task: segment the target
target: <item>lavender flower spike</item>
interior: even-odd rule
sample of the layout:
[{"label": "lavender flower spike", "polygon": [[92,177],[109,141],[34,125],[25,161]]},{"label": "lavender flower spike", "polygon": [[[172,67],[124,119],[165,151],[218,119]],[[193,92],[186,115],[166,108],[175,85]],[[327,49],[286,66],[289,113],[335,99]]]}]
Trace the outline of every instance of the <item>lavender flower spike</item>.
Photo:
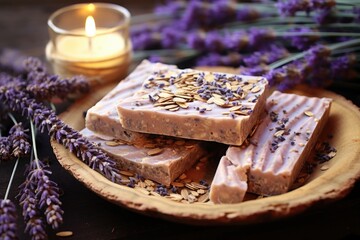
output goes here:
[{"label": "lavender flower spike", "polygon": [[25,116],[30,119],[34,119],[34,123],[40,131],[48,130],[50,136],[54,138],[58,142],[62,144],[93,169],[98,171],[113,182],[121,183],[121,177],[119,173],[115,162],[102,151],[85,138],[78,132],[67,125],[56,116],[55,112],[49,109],[42,103],[40,103],[33,99],[27,94],[14,88],[10,88],[0,87],[0,101],[5,101],[12,110],[21,112]]},{"label": "lavender flower spike", "polygon": [[0,199],[0,239],[6,240],[10,240],[17,239],[16,234],[16,229],[17,231],[16,224],[16,217],[17,219],[16,209],[15,205],[8,199]]},{"label": "lavender flower spike", "polygon": [[24,130],[21,123],[17,123],[19,124],[16,124],[11,128],[9,132],[10,136],[9,135],[10,140],[12,143],[12,155],[17,158],[26,155],[30,152],[31,146],[28,140],[28,135],[26,134],[26,130]]}]

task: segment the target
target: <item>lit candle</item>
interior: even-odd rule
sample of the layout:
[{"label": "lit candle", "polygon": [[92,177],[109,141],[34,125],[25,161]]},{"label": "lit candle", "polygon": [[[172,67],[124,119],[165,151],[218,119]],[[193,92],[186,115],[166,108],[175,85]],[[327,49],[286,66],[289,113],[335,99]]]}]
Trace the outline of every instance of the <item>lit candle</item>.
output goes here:
[{"label": "lit candle", "polygon": [[106,29],[102,28],[96,29],[95,21],[92,16],[88,16],[86,20],[85,27],[84,29],[78,29],[71,31],[77,36],[60,36],[57,42],[56,49],[58,53],[69,59],[82,61],[87,60],[97,60],[108,59],[113,58],[121,54],[125,49],[123,36],[118,33],[107,33]]},{"label": "lit candle", "polygon": [[56,11],[50,18],[48,23],[50,31],[51,40],[48,45],[46,50],[46,54],[53,66],[55,73],[67,76],[78,74],[82,74],[92,79],[107,81],[114,80],[119,80],[125,76],[130,62],[131,50],[131,46],[128,34],[128,27],[130,15],[126,9],[114,4],[97,3],[95,4],[78,4]]}]

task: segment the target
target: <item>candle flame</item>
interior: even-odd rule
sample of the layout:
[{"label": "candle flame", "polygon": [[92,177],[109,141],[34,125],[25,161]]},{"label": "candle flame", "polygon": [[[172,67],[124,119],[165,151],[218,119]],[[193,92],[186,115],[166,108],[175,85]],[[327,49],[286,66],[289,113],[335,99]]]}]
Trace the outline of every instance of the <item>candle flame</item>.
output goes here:
[{"label": "candle flame", "polygon": [[94,18],[92,16],[88,16],[86,19],[85,28],[85,32],[87,37],[91,37],[95,36],[96,32],[96,27]]}]

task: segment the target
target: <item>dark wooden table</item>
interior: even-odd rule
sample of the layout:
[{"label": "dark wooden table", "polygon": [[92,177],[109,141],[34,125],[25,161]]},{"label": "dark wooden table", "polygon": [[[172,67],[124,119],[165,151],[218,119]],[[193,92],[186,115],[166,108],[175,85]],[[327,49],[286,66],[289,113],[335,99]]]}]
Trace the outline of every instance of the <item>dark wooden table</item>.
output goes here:
[{"label": "dark wooden table", "polygon": [[[64,224],[56,231],[48,230],[50,239],[57,239],[55,232],[68,230],[73,232],[71,239],[144,239],[152,238],[159,239],[226,239],[230,238],[241,239],[308,239],[360,239],[360,183],[343,199],[314,207],[301,214],[289,218],[258,224],[244,224],[240,226],[194,226],[176,223],[149,216],[145,216],[135,213],[106,201],[89,190],[80,183],[71,175],[60,166],[52,152],[47,135],[41,135],[38,144],[41,157],[50,159],[54,179],[59,185],[64,193],[61,198],[63,202],[64,216]],[[48,37],[46,22],[50,14],[59,8],[70,4],[74,1],[30,1],[2,1],[0,3],[0,48],[16,48],[27,54],[44,59],[44,50]],[[126,7],[134,14],[150,11],[155,1],[117,1],[115,2]],[[1,164],[0,169],[0,197],[2,199],[12,170],[12,164]],[[10,197],[14,201],[18,186],[23,180],[24,167],[27,162],[21,162],[17,171]],[[333,88],[332,90],[347,97],[360,107],[360,94],[355,90]],[[24,225],[19,210],[19,228],[18,233],[20,239],[28,239],[27,235],[23,234]]]}]

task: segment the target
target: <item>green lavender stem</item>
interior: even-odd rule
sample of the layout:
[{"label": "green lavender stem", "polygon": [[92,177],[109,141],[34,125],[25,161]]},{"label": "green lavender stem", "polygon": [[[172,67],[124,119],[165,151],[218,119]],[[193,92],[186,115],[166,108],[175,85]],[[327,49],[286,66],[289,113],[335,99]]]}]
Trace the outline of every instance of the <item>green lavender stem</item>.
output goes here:
[{"label": "green lavender stem", "polygon": [[8,193],[9,195],[10,190],[13,180],[18,164],[19,160],[19,157],[16,161],[14,166],[13,169],[8,185],[6,190],[4,199],[5,201],[8,197]]},{"label": "green lavender stem", "polygon": [[32,143],[34,155],[34,160],[36,163],[38,169],[42,169],[41,168],[39,164],[37,150],[36,143],[35,134],[35,130],[34,125],[32,119],[30,119],[31,134],[32,138]]}]

